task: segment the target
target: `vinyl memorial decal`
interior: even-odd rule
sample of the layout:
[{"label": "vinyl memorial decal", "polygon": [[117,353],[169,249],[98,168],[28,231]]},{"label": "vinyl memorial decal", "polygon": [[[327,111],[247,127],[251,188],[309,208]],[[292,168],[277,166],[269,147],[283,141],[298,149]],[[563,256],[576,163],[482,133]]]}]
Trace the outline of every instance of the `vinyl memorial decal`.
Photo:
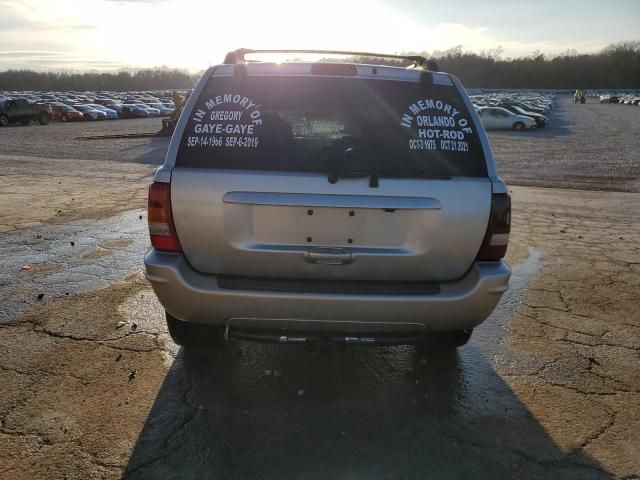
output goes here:
[{"label": "vinyl memorial decal", "polygon": [[188,133],[186,147],[231,148],[257,148],[259,144],[256,128],[262,125],[260,106],[247,97],[239,94],[225,93],[206,100],[203,105],[194,112],[192,118],[192,131]]},{"label": "vinyl memorial decal", "polygon": [[473,133],[469,119],[460,115],[460,111],[449,104],[440,100],[428,99],[420,99],[409,106],[407,113],[403,114],[400,123],[402,127],[412,129],[412,134],[408,144],[410,150],[446,151],[469,152],[468,136]]}]

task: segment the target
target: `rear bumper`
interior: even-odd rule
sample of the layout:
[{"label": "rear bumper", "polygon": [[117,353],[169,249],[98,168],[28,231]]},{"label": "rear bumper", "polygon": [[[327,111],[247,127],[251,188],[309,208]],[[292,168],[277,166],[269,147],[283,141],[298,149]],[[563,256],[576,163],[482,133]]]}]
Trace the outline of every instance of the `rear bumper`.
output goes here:
[{"label": "rear bumper", "polygon": [[457,330],[475,327],[489,316],[508,287],[511,270],[505,262],[478,262],[458,281],[441,283],[439,293],[431,295],[381,295],[269,292],[250,290],[233,290],[220,288],[216,276],[199,273],[190,266],[183,254],[158,252],[150,248],[145,257],[146,277],[151,283],[158,298],[168,313],[180,320],[217,325],[228,325],[238,328],[284,328],[302,330],[331,330],[373,332],[408,332]]}]

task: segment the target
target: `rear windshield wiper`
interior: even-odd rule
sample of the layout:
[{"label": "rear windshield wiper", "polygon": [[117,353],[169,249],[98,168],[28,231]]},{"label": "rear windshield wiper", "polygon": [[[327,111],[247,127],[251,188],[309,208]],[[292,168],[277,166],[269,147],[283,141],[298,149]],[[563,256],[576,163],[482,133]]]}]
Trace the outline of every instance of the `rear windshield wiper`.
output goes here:
[{"label": "rear windshield wiper", "polygon": [[341,155],[337,155],[329,159],[330,171],[328,178],[329,183],[334,184],[341,178],[369,178],[369,188],[378,188],[379,184],[379,178],[378,174],[372,171],[367,171],[355,169],[353,163],[356,163],[355,167],[358,167],[357,163],[361,158],[361,152],[359,148],[352,146],[343,151]]},{"label": "rear windshield wiper", "polygon": [[378,188],[379,184],[379,176],[374,173],[369,173],[358,171],[334,171],[329,173],[328,178],[328,182],[332,184],[336,184],[339,178],[346,178],[350,179],[357,178],[369,178],[369,188]]}]

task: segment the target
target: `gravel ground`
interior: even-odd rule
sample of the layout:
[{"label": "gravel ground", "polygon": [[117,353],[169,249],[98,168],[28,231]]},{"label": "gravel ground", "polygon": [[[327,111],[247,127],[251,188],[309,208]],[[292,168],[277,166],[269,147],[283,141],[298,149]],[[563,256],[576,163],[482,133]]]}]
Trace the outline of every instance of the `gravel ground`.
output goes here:
[{"label": "gravel ground", "polygon": [[640,191],[640,108],[627,105],[611,104],[601,104],[592,98],[585,104],[571,104],[569,95],[559,95],[551,112],[549,126],[543,129],[524,132],[489,132],[490,140],[499,173],[509,184],[562,188],[636,192]]},{"label": "gravel ground", "polygon": [[160,165],[163,161],[169,141],[168,137],[129,139],[84,140],[79,137],[90,135],[102,135],[145,133],[158,132],[161,127],[161,118],[77,122],[71,123],[56,122],[43,126],[33,123],[28,126],[13,125],[0,130],[0,138],[3,142],[0,154],[10,156],[25,156],[84,161],[98,161],[131,162]]},{"label": "gravel ground", "polygon": [[158,120],[122,121],[0,129],[0,229],[0,352],[0,479],[175,478],[485,478],[596,479],[640,477],[640,312],[640,229],[637,161],[630,148],[609,148],[609,138],[589,130],[598,117],[607,118],[617,147],[637,140],[632,119],[640,109],[615,105],[570,105],[560,99],[552,118],[566,118],[544,132],[490,133],[500,172],[514,185],[546,179],[545,186],[589,188],[593,191],[513,186],[513,229],[507,260],[515,267],[511,288],[489,320],[479,327],[470,344],[453,354],[407,347],[306,349],[294,346],[264,345],[235,341],[224,351],[188,355],[173,344],[167,334],[162,309],[141,272],[141,256],[147,242],[144,221],[145,193],[154,165],[160,161],[167,139],[73,141],[81,134],[155,131]]}]

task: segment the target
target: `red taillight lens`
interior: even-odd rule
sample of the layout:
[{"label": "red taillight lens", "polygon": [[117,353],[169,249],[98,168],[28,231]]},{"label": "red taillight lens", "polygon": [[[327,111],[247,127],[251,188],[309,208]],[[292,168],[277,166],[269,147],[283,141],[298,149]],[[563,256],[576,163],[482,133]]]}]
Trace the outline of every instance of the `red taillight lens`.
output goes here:
[{"label": "red taillight lens", "polygon": [[171,188],[170,184],[164,183],[154,183],[149,186],[148,205],[148,221],[151,243],[154,249],[165,251],[169,251],[178,252],[182,251],[180,243],[176,233],[171,210]]},{"label": "red taillight lens", "polygon": [[481,248],[477,258],[478,261],[500,261],[505,255],[507,250],[509,238],[511,221],[511,200],[509,194],[494,194],[492,198],[492,204],[490,218],[488,228]]}]

